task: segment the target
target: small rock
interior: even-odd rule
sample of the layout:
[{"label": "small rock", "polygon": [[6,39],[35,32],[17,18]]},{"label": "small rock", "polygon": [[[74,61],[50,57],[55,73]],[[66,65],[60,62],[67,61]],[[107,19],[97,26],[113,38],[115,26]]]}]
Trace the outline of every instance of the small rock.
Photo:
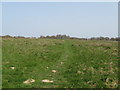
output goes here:
[{"label": "small rock", "polygon": [[36,81],[33,79],[29,79],[25,81],[22,83],[27,84],[34,83]]},{"label": "small rock", "polygon": [[54,70],[52,70],[53,73],[54,71],[54,73],[58,71]]},{"label": "small rock", "polygon": [[45,79],[46,80],[42,80],[42,82],[52,83],[54,81],[52,81]]},{"label": "small rock", "polygon": [[9,67],[14,70],[16,68],[14,67]]},{"label": "small rock", "polygon": [[63,62],[60,63],[63,64]]}]

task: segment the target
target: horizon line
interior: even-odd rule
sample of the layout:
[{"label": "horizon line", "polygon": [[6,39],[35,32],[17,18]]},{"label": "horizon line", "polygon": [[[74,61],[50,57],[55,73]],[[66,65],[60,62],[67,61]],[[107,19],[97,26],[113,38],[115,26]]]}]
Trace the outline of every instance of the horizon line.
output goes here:
[{"label": "horizon line", "polygon": [[63,36],[63,35],[68,36],[71,38],[87,38],[85,39],[90,38],[101,38],[99,37],[108,38],[119,38],[119,36],[115,37],[103,36],[98,36],[86,37],[82,37],[72,36],[64,34],[58,34],[54,35],[46,35],[34,36],[28,36],[16,35],[0,35],[0,37],[6,36],[15,37],[19,37],[32,38],[40,38],[42,36],[44,37],[51,36],[49,37],[54,36],[60,35]]}]

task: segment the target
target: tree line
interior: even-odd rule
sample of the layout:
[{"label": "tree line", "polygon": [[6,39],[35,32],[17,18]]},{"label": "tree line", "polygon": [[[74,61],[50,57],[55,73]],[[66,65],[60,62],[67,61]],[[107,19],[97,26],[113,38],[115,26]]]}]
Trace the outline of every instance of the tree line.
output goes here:
[{"label": "tree line", "polygon": [[[41,38],[55,39],[73,39],[86,40],[109,40],[116,41],[120,41],[120,37],[115,37],[117,38],[111,37],[113,38],[105,37],[95,37],[87,38],[83,38],[71,37],[67,35],[63,35],[59,34],[58,35],[46,36],[41,36],[37,38]],[[37,37],[30,37],[18,36],[14,36],[6,35],[4,36],[0,36],[0,37],[5,38],[35,38]]]}]

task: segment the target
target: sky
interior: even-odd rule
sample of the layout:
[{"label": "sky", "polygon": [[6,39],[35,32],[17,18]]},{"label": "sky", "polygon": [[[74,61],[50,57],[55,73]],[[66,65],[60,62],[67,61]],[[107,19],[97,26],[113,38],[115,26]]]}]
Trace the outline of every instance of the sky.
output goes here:
[{"label": "sky", "polygon": [[2,35],[2,3],[0,1],[0,35]]},{"label": "sky", "polygon": [[104,37],[117,37],[118,35],[118,3],[116,2],[6,2],[2,3],[2,35],[20,36],[31,37],[38,37],[42,35],[46,36],[47,35],[51,35],[64,34],[68,35],[72,37],[80,37],[84,38],[97,37],[103,36]]}]

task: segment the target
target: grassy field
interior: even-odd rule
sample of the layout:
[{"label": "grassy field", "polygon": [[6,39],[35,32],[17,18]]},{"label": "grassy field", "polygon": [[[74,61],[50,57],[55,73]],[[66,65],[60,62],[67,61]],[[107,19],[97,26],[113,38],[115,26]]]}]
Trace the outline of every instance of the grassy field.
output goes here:
[{"label": "grassy field", "polygon": [[3,38],[2,41],[2,75],[3,73],[2,80],[2,87],[5,88],[114,88],[118,87],[118,66],[117,51],[118,53],[117,44],[118,46],[117,41],[112,41],[80,40],[74,40],[46,39],[35,39],[13,38]]}]

